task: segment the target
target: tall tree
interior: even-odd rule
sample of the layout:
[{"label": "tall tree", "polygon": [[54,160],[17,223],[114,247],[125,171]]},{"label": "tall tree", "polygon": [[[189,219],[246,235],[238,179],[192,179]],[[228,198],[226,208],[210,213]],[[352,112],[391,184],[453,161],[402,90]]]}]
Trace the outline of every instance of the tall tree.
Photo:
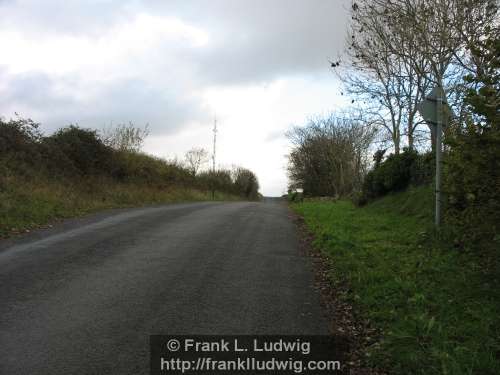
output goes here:
[{"label": "tall tree", "polygon": [[489,0],[357,0],[352,3],[352,22],[347,56],[353,70],[343,69],[348,91],[357,96],[368,109],[368,113],[372,113],[379,118],[378,122],[390,137],[397,153],[400,147],[402,133],[406,136],[408,147],[413,148],[420,132],[418,127],[422,122],[418,115],[416,106],[432,86],[447,87],[448,99],[460,117],[464,110],[464,97],[466,90],[463,79],[464,69],[474,69],[477,65],[469,49],[484,37],[486,27],[491,24],[496,15],[495,1]]},{"label": "tall tree", "polygon": [[353,3],[351,28],[348,39],[348,46],[344,64],[334,63],[334,67],[341,66],[336,69],[344,83],[348,93],[354,95],[363,108],[365,112],[371,115],[372,123],[381,128],[391,141],[397,155],[404,144],[410,148],[414,148],[418,132],[418,126],[423,123],[417,117],[417,105],[420,101],[429,81],[423,79],[422,75],[416,74],[416,62],[419,70],[426,70],[425,61],[416,50],[410,50],[411,62],[406,58],[395,53],[388,44],[392,43],[393,31],[388,25],[385,18],[384,5],[368,0]]},{"label": "tall tree", "polygon": [[374,136],[373,128],[364,125],[363,120],[351,113],[349,114],[338,114],[312,119],[304,126],[294,128],[286,134],[293,144],[293,148],[289,156],[288,174],[291,188],[303,187],[305,195],[320,196],[346,196],[359,189],[368,164],[367,153]]}]

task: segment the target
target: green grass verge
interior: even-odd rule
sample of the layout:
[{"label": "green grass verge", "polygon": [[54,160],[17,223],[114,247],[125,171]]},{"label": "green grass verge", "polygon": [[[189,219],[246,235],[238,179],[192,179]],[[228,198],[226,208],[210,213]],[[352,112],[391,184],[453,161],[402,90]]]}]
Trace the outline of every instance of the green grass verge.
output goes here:
[{"label": "green grass verge", "polygon": [[[105,209],[113,208],[130,207],[165,203],[212,200],[211,193],[190,188],[174,187],[165,189],[145,185],[131,184],[120,184],[110,180],[64,181],[54,181],[43,179],[35,181],[12,177],[0,187],[0,237],[4,237],[43,225],[55,220],[83,215]],[[218,192],[217,191],[215,200],[238,200],[238,197]]]},{"label": "green grass verge", "polygon": [[331,273],[332,283],[348,281],[352,292],[349,297],[360,318],[366,319],[381,331],[381,340],[367,349],[367,363],[385,368],[396,374],[500,374],[500,292],[498,275],[484,273],[478,254],[459,252],[434,237],[432,229],[432,193],[429,188],[420,188],[386,197],[363,208],[356,208],[349,202],[310,202],[292,205],[293,209],[301,215],[316,237],[315,243],[331,260],[335,271]]}]

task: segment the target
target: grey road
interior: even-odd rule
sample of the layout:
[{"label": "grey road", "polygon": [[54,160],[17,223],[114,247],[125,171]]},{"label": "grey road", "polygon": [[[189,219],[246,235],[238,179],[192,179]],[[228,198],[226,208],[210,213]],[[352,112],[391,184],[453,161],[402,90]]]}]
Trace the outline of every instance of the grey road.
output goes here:
[{"label": "grey road", "polygon": [[74,220],[18,238],[0,241],[0,375],[32,374],[147,374],[149,370],[149,334],[328,334],[328,325],[321,310],[318,293],[314,289],[312,267],[307,257],[300,253],[294,226],[284,203],[267,202],[207,203],[182,204],[115,211]]}]

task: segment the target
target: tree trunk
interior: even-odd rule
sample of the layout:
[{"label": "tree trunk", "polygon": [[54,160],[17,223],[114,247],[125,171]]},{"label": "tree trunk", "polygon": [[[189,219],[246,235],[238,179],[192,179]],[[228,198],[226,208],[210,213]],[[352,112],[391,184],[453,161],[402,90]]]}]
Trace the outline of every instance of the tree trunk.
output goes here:
[{"label": "tree trunk", "polygon": [[394,151],[395,155],[399,155],[400,151],[400,138],[399,133],[394,133],[393,138],[394,147]]},{"label": "tree trunk", "polygon": [[407,131],[408,137],[407,135],[408,141],[408,146],[409,150],[413,150],[414,148],[414,134],[415,128],[413,124],[414,122],[414,113],[411,113],[408,119],[408,124]]},{"label": "tree trunk", "polygon": [[431,148],[433,153],[435,153],[436,137],[436,127],[432,125],[429,125],[431,138]]}]

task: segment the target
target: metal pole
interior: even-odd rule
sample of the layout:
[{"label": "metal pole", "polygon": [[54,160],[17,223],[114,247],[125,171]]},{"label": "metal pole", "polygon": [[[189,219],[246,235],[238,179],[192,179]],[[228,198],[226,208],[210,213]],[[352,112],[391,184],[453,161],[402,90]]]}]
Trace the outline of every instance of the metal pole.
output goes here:
[{"label": "metal pole", "polygon": [[215,116],[214,120],[213,137],[213,172],[215,172],[216,166],[216,143],[217,125],[217,119]]},{"label": "metal pole", "polygon": [[215,200],[215,181],[216,161],[216,145],[217,125],[217,120],[216,115],[214,119],[213,138],[213,164],[212,187],[212,200]]},{"label": "metal pole", "polygon": [[441,172],[442,146],[442,134],[443,112],[443,92],[441,82],[439,82],[438,89],[438,94],[436,106],[437,111],[436,140],[436,167],[435,190],[435,225],[438,230],[441,223],[441,178],[442,170]]}]

